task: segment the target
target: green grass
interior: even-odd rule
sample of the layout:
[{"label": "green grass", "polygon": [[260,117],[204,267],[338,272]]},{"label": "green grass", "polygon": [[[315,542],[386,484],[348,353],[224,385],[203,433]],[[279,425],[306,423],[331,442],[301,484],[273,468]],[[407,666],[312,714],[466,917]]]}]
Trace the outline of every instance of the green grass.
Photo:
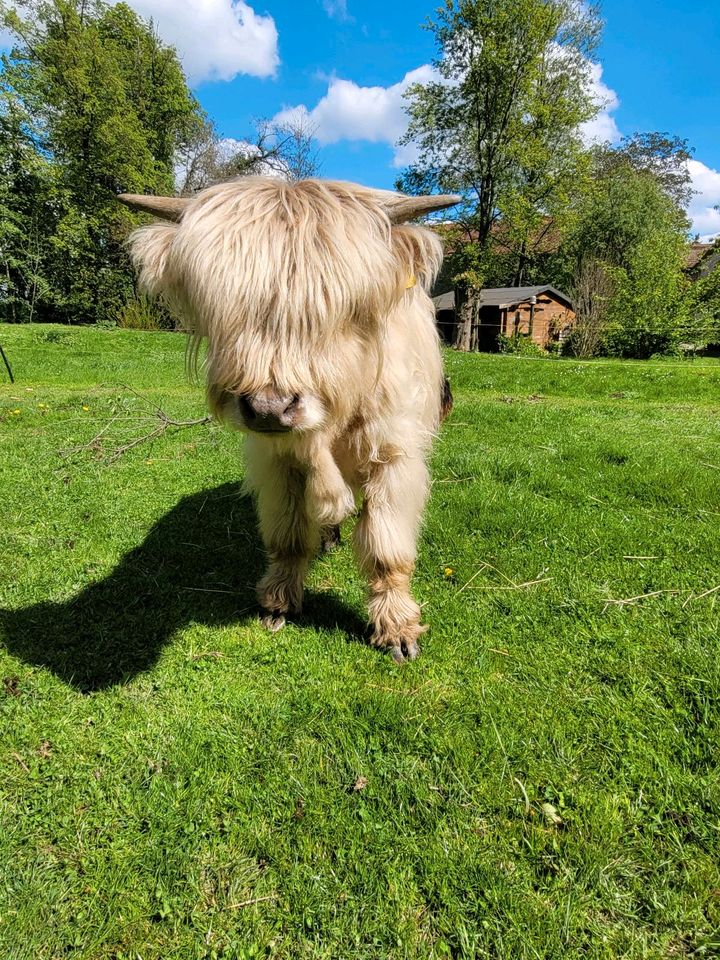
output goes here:
[{"label": "green grass", "polygon": [[[347,546],[313,566],[305,619],[274,636],[260,630],[253,607],[253,586],[262,564],[249,503],[238,494],[240,440],[212,425],[170,432],[110,463],[101,453],[152,428],[152,409],[132,388],[179,419],[204,415],[203,392],[183,379],[183,339],[177,335],[42,327],[1,327],[0,335],[18,379],[0,390],[0,958],[162,960],[197,958],[660,958],[716,956],[720,950],[720,694],[719,621],[720,585],[720,364],[586,363],[448,354],[457,405],[435,448],[433,490],[414,588],[430,625],[419,661],[401,668],[362,643],[364,589]],[[87,442],[109,424],[96,449],[63,455],[59,452]]]}]

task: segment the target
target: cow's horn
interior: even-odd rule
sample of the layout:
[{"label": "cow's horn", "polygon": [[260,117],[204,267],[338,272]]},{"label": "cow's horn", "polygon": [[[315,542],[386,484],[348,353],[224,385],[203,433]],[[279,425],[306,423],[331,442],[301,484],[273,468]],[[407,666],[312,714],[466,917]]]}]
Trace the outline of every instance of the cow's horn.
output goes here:
[{"label": "cow's horn", "polygon": [[178,222],[189,202],[189,198],[173,197],[166,197],[130,194],[123,193],[118,196],[118,200],[132,209],[140,212],[147,213],[168,221]]},{"label": "cow's horn", "polygon": [[462,197],[458,195],[440,195],[406,196],[399,194],[386,205],[386,211],[391,222],[398,224],[440,210],[453,206],[461,201]]}]

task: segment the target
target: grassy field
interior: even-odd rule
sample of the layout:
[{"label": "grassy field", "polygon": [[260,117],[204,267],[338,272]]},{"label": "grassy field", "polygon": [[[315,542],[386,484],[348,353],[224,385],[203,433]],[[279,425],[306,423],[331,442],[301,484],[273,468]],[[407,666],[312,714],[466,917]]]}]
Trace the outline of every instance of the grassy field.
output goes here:
[{"label": "grassy field", "polygon": [[270,636],[257,624],[252,591],[262,563],[249,502],[238,493],[240,440],[213,425],[172,430],[113,459],[113,450],[156,427],[153,402],[177,419],[203,417],[204,395],[183,378],[183,339],[176,335],[50,327],[0,328],[0,338],[14,366],[18,383],[0,385],[0,953],[2,960],[260,958],[661,958],[717,956],[720,951],[720,657],[720,401],[720,365],[558,361],[448,354],[457,405],[436,446],[433,490],[414,587],[431,628],[418,661],[402,668],[363,644],[364,590],[347,545],[314,564],[304,620]]}]

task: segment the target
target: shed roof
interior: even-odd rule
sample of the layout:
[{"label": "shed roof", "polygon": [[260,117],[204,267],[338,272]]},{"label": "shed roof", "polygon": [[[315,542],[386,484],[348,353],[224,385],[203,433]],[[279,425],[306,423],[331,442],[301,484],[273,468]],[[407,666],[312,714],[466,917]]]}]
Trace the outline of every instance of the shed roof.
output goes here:
[{"label": "shed roof", "polygon": [[685,267],[690,270],[696,267],[713,248],[715,243],[695,241],[690,244]]},{"label": "shed roof", "polygon": [[455,294],[454,289],[441,295],[434,297],[433,300],[436,311],[454,310],[455,306]]},{"label": "shed roof", "polygon": [[704,278],[720,267],[720,243],[716,241],[711,243],[695,243],[691,244],[691,252],[687,262],[686,267],[693,276],[697,278]]},{"label": "shed roof", "polygon": [[[561,234],[552,218],[545,217],[533,235],[528,238],[528,251],[537,254],[556,253],[561,245]],[[461,244],[478,239],[477,231],[470,229],[464,229],[458,232],[458,224],[454,221],[440,221],[432,224],[432,228],[439,234],[446,248],[446,255],[452,254]],[[684,269],[693,271],[712,249],[720,250],[718,243],[720,237],[716,237],[713,242],[693,241],[689,245]],[[515,250],[504,221],[500,220],[493,224],[491,230],[492,243],[500,253]],[[712,259],[709,267],[702,265],[709,273],[720,265],[720,256]]]},{"label": "shed roof", "polygon": [[[573,306],[572,302],[568,296],[550,285],[495,288],[486,288],[480,291],[480,306],[490,305],[503,306],[509,306],[529,301],[532,296],[538,297],[543,294],[549,294],[555,299],[565,303],[571,310]],[[455,292],[451,291],[434,298],[435,310],[451,310],[455,308]]]}]

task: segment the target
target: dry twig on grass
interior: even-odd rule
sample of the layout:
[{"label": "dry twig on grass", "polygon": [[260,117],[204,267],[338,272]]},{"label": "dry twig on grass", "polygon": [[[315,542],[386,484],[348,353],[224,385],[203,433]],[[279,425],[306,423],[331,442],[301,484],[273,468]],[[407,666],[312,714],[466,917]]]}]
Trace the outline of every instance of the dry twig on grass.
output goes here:
[{"label": "dry twig on grass", "polygon": [[634,604],[642,600],[666,594],[677,594],[679,591],[675,589],[664,589],[632,597],[619,599],[607,598],[603,610],[603,614],[609,607],[613,605],[620,607]]},{"label": "dry twig on grass", "polygon": [[711,588],[696,596],[692,592],[690,595],[683,603],[682,608],[683,609],[691,602],[702,599],[710,595],[712,595],[720,591],[720,583],[716,586]]},{"label": "dry twig on grass", "polygon": [[244,901],[239,902],[228,905],[227,909],[234,910],[265,902],[278,900],[276,895],[270,895],[266,896],[248,899]]},{"label": "dry twig on grass", "polygon": [[30,773],[30,769],[24,761],[21,755],[14,751],[11,755],[26,773]]},{"label": "dry twig on grass", "polygon": [[472,588],[473,590],[500,591],[511,591],[523,589],[549,582],[550,582],[555,578],[549,577],[547,578],[540,578],[530,581],[518,584],[513,584],[509,586],[503,585],[490,585],[476,586]]},{"label": "dry twig on grass", "polygon": [[209,415],[200,418],[189,420],[178,420],[171,417],[161,408],[151,400],[129,387],[124,387],[153,408],[154,412],[152,416],[155,426],[145,433],[127,442],[117,445],[111,446],[109,442],[108,431],[119,420],[119,415],[115,415],[91,440],[85,443],[59,451],[61,455],[67,457],[87,451],[94,451],[108,463],[113,463],[129,451],[142,444],[156,439],[170,429],[178,430],[208,424],[214,419]]}]

